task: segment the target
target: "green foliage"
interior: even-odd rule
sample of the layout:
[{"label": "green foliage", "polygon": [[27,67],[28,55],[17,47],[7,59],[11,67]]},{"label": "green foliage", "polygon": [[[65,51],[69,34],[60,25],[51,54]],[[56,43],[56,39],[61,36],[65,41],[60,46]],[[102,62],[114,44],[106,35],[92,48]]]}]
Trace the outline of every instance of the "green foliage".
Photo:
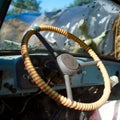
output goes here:
[{"label": "green foliage", "polygon": [[85,3],[87,3],[91,1],[92,0],[74,0],[74,1],[71,5],[70,3],[70,7],[71,7]]},{"label": "green foliage", "polygon": [[41,0],[13,0],[11,4],[13,6],[9,9],[8,14],[17,14],[27,12],[39,12],[41,8],[40,7]]}]

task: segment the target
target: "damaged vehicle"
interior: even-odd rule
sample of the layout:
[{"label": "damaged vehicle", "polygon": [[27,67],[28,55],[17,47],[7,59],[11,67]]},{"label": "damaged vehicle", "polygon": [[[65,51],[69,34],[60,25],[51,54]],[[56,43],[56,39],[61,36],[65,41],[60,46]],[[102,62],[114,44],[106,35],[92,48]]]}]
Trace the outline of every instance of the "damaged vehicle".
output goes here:
[{"label": "damaged vehicle", "polygon": [[0,0],[0,24],[1,28],[0,33],[0,120],[114,120],[120,120],[120,113],[119,115],[120,108],[119,95],[120,85],[119,81],[120,75],[120,23],[120,1],[108,0],[90,0],[82,1],[77,5],[72,5],[63,9],[41,13],[36,9],[39,8],[38,2],[31,1],[32,7],[29,0],[28,3],[23,0],[22,2],[25,3],[21,5],[21,0],[17,4],[17,0]]}]

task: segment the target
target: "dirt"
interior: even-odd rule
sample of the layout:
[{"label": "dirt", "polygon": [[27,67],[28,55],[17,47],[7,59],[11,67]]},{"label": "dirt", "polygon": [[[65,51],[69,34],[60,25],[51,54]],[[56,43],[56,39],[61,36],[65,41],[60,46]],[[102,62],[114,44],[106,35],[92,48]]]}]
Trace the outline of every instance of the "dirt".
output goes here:
[{"label": "dirt", "polygon": [[0,32],[0,38],[2,41],[5,40],[9,40],[17,42],[21,42],[21,41],[23,34],[25,31],[29,26],[28,24],[23,22],[20,20],[16,18],[12,19],[11,19],[7,21],[5,21]]}]

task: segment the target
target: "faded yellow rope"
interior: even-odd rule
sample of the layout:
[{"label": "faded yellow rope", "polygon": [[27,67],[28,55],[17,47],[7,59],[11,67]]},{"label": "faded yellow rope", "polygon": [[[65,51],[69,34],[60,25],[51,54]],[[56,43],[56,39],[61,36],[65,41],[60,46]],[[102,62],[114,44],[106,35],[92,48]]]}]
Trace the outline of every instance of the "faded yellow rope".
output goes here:
[{"label": "faded yellow rope", "polygon": [[[28,42],[30,37],[34,34],[35,30],[29,30],[25,35],[23,39],[21,49],[21,53],[23,57],[24,63],[27,70],[30,75],[35,83],[37,84],[39,88],[53,99],[57,102],[64,105],[65,106],[70,108],[74,108],[76,110],[82,110],[87,111],[94,110],[98,108],[104,104],[108,99],[111,91],[110,88],[110,80],[107,72],[102,62],[103,61],[99,61],[97,65],[101,72],[103,76],[104,80],[104,85],[105,87],[103,91],[103,94],[100,99],[95,102],[89,103],[82,103],[70,100],[70,99],[65,97],[61,95],[55,91],[45,83],[43,79],[39,75],[32,64],[30,60],[30,58],[28,54]],[[94,51],[90,48],[81,40],[79,38],[64,30],[56,27],[45,25],[47,26],[40,26],[39,32],[40,31],[51,31],[56,32],[60,34],[62,34],[80,44],[80,46],[84,48],[94,60],[100,60],[99,58]]]},{"label": "faded yellow rope", "polygon": [[113,29],[112,29],[114,33],[114,52],[112,54],[112,56],[113,54],[116,60],[120,60],[120,14],[119,14],[114,21],[113,25]]}]

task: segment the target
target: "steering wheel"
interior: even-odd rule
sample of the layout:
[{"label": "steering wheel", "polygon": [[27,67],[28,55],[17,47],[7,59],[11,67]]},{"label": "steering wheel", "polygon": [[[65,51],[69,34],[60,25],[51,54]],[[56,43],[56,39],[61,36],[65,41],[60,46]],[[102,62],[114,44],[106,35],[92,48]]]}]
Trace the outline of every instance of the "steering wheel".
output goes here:
[{"label": "steering wheel", "polygon": [[[69,108],[75,108],[73,109],[78,110],[89,111],[94,110],[98,108],[104,104],[108,99],[111,91],[110,80],[109,76],[106,69],[104,65],[100,59],[93,50],[84,43],[84,42],[74,35],[60,28],[59,28],[52,26],[45,25],[41,26],[38,26],[32,29],[27,31],[23,37],[21,45],[21,53],[23,58],[24,64],[29,74],[37,86],[45,93],[54,100],[59,103]],[[76,42],[92,57],[94,61],[98,61],[96,65],[98,67],[102,74],[104,81],[104,88],[102,96],[97,101],[90,103],[83,103],[72,100],[72,98],[66,97],[62,95],[61,95],[50,87],[41,77],[37,72],[32,64],[32,63],[29,56],[28,49],[28,42],[30,38],[33,34],[39,33],[41,31],[49,31],[58,33],[63,35],[70,39],[72,39]],[[78,67],[76,61],[75,63],[74,57],[72,58],[71,55],[67,55],[67,59],[68,58],[72,59],[73,65],[74,68]],[[58,58],[58,62],[61,58],[64,58],[64,55]],[[62,61],[62,65],[65,61],[66,63],[65,59]],[[59,64],[59,67],[61,67],[61,64]],[[73,71],[75,70],[71,68]],[[69,65],[71,66],[69,62]],[[75,69],[77,70],[79,68]]]}]

